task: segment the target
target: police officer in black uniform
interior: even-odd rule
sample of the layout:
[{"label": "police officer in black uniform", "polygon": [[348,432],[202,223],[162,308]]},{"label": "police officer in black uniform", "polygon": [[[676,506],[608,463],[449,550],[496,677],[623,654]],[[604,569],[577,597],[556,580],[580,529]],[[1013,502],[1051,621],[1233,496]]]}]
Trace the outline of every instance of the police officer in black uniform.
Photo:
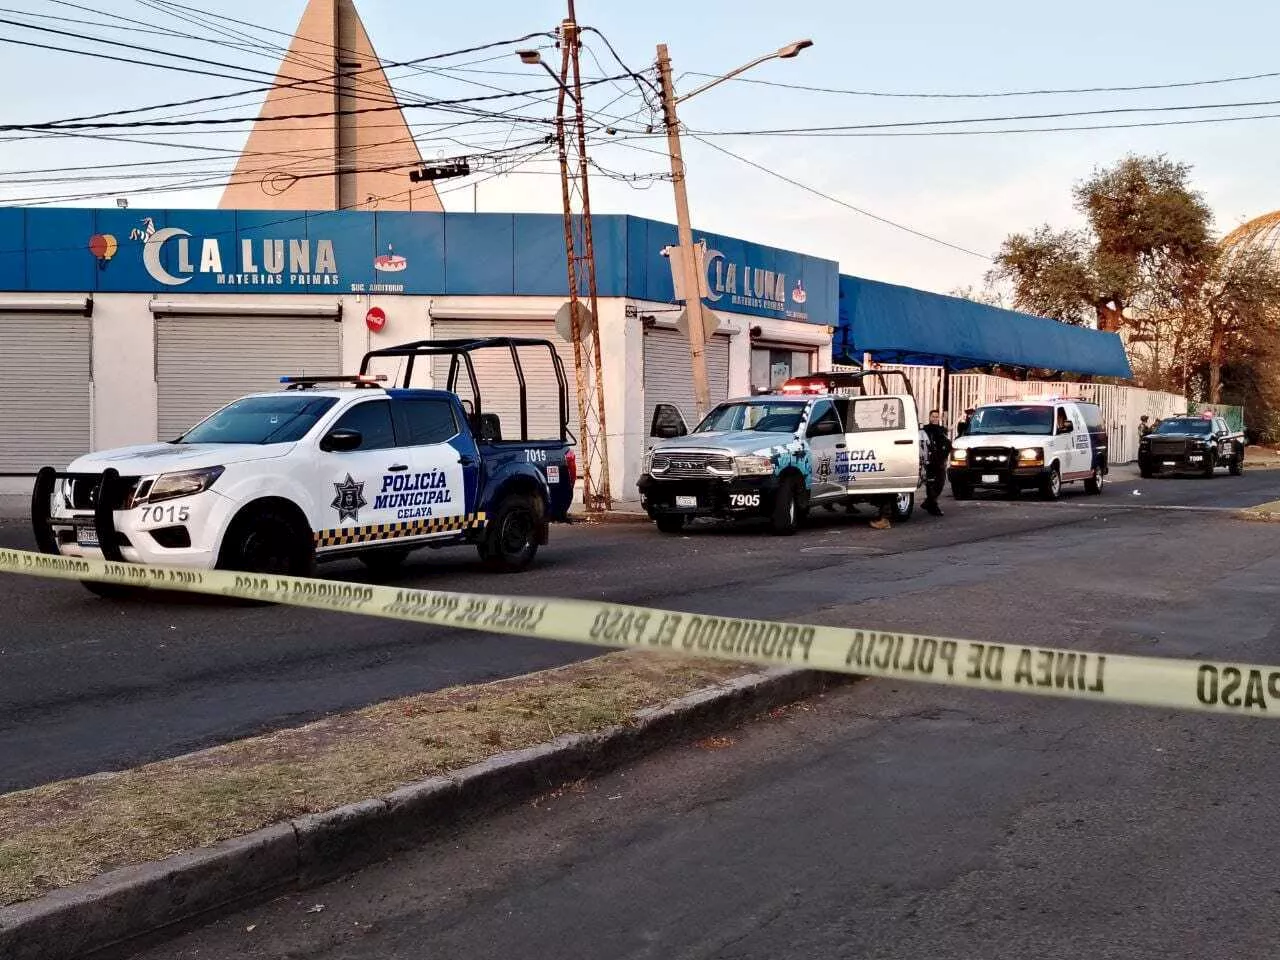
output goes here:
[{"label": "police officer in black uniform", "polygon": [[929,416],[929,423],[923,428],[929,440],[929,449],[926,464],[926,498],[922,505],[924,510],[934,516],[941,517],[943,513],[937,500],[945,485],[946,466],[952,447],[945,428],[941,423],[940,410],[931,410]]}]

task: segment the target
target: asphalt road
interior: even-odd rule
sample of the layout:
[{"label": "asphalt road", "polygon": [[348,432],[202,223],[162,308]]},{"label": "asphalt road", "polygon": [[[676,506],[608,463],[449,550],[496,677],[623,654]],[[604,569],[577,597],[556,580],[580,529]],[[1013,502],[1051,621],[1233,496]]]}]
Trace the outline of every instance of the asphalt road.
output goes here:
[{"label": "asphalt road", "polygon": [[[640,764],[511,812],[342,880],[221,919],[139,955],[147,960],[309,957],[316,960],[544,957],[624,960],[874,958],[1178,958],[1274,956],[1280,933],[1278,726],[1263,722],[866,680],[733,731],[726,739],[664,751]],[[873,538],[862,528],[816,530],[786,544],[723,536],[692,538],[700,559],[731,564],[743,550],[761,551],[751,589],[687,585],[673,599],[758,613],[806,602],[824,620],[1106,651],[1280,662],[1280,529],[1215,512],[1124,508],[1117,488],[1104,506],[968,504],[940,523],[923,522]],[[1276,497],[1280,472],[1231,483],[1132,485],[1123,496],[1147,504],[1169,498],[1211,506]],[[607,534],[636,547],[637,531]]]},{"label": "asphalt road", "polygon": [[[201,599],[99,600],[72,583],[11,577],[4,580],[5,619],[0,628],[0,792],[67,777],[126,767],[411,693],[520,674],[591,655],[591,649],[291,608],[243,608]],[[1048,530],[1043,555],[1052,560],[1062,537],[1152,514],[1160,523],[1183,513],[1151,509],[1162,505],[1243,506],[1280,498],[1280,471],[1257,471],[1238,479],[1121,481],[1122,468],[1101,499],[1070,491],[1063,503],[984,501],[946,505],[949,514],[941,521],[922,515],[889,531],[872,531],[863,517],[817,514],[813,526],[788,539],[746,528],[711,528],[676,537],[660,535],[650,524],[559,527],[532,571],[500,578],[482,572],[469,549],[420,552],[394,581],[433,588],[599,598],[705,612],[800,618],[832,603],[889,601],[947,588],[985,589],[1009,538]],[[24,522],[0,522],[0,545],[31,547]],[[321,568],[325,576],[359,579],[369,576],[357,563]]]}]

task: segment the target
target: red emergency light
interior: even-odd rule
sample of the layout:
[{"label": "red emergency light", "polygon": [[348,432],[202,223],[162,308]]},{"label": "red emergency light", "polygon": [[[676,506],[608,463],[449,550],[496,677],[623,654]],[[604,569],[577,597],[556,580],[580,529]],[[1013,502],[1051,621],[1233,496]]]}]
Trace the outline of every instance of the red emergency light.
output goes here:
[{"label": "red emergency light", "polygon": [[822,394],[830,391],[830,386],[825,378],[814,376],[806,376],[802,377],[793,377],[782,384],[781,391],[785,394]]}]

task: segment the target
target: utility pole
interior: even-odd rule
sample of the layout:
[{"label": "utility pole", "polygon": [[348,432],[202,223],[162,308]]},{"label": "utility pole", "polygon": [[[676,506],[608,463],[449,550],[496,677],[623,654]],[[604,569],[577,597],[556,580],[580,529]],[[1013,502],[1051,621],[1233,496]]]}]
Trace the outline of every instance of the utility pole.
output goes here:
[{"label": "utility pole", "polygon": [[[574,351],[584,508],[592,512],[610,509],[611,497],[597,289],[590,205],[584,109],[582,99],[580,59],[580,37],[573,0],[568,0],[568,18],[559,26],[562,53],[557,100],[556,137],[561,176],[571,336]],[[573,123],[573,151],[569,151],[569,123]],[[566,97],[573,100],[573,115],[568,116]]]},{"label": "utility pole", "polygon": [[709,409],[710,401],[705,354],[705,327],[699,270],[693,242],[687,194],[685,166],[682,155],[670,58],[665,43],[657,46],[657,62],[661,88],[664,120],[667,136],[677,216],[678,248],[682,263],[680,273],[686,307],[686,316],[697,420],[701,420]]}]

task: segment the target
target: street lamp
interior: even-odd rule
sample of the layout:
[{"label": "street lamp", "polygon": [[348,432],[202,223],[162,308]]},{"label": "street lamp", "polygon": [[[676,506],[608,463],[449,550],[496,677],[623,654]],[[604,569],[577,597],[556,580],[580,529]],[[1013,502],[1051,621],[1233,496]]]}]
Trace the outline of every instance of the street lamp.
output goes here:
[{"label": "street lamp", "polygon": [[568,88],[551,67],[546,64],[538,50],[533,48],[515,51],[523,64],[541,66],[564,92],[576,101],[577,98],[572,90]]},{"label": "street lamp", "polygon": [[803,39],[784,46],[773,52],[757,58],[723,75],[713,79],[690,92],[676,98],[675,103],[679,104],[725,81],[733,78],[762,63],[775,59],[793,59],[803,50],[814,45],[811,39]]},{"label": "street lamp", "polygon": [[666,44],[657,45],[657,61],[662,91],[664,122],[667,135],[676,208],[679,244],[682,262],[681,276],[687,315],[687,322],[697,420],[705,416],[710,404],[704,348],[706,336],[699,272],[693,243],[687,195],[685,166],[681,151],[677,105],[764,62],[775,59],[791,59],[813,44],[812,40],[804,39],[786,45],[773,52],[757,58],[678,97],[673,88],[671,64]]}]

